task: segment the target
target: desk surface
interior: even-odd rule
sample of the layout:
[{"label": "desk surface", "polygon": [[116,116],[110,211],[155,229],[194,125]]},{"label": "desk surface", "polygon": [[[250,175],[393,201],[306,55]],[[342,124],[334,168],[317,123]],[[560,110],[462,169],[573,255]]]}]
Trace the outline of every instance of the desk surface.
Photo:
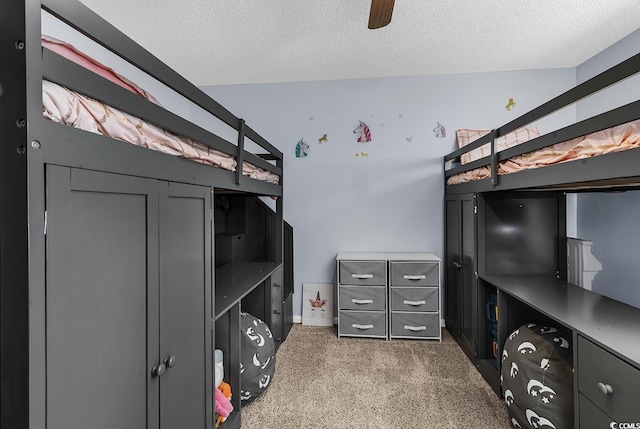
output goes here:
[{"label": "desk surface", "polygon": [[550,276],[532,275],[495,275],[483,274],[480,278],[493,285],[503,292],[557,321],[561,324],[592,340],[640,369],[640,309],[606,297]]},{"label": "desk surface", "polygon": [[215,319],[217,319],[272,274],[281,265],[273,262],[231,262],[216,269],[215,276]]}]

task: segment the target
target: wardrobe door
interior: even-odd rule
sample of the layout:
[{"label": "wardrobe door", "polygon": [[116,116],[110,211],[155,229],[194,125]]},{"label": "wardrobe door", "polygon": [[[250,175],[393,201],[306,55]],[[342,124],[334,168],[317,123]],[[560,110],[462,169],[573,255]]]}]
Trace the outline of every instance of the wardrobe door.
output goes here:
[{"label": "wardrobe door", "polygon": [[162,428],[202,429],[213,427],[212,325],[212,317],[211,190],[207,187],[160,182],[159,186],[160,290],[160,356],[166,366],[166,372],[161,378],[160,411]]},{"label": "wardrobe door", "polygon": [[459,218],[460,224],[460,253],[461,257],[459,275],[461,286],[460,290],[461,294],[461,329],[462,337],[466,340],[468,347],[468,351],[474,355],[478,352],[476,350],[477,312],[476,245],[477,241],[476,224],[476,217],[477,209],[476,200],[472,194],[465,194],[460,196],[459,206],[460,210]]},{"label": "wardrobe door", "polygon": [[456,338],[463,349],[470,357],[475,357],[476,351],[476,345],[477,293],[476,287],[477,257],[477,198],[475,194],[445,195],[445,208],[446,226],[445,235],[446,251],[445,286],[445,315],[447,327]]},{"label": "wardrobe door", "polygon": [[446,260],[444,289],[445,311],[445,319],[447,328],[455,334],[460,335],[461,289],[460,272],[461,266],[460,243],[459,233],[460,229],[459,214],[459,203],[457,195],[445,195],[445,221],[446,227],[445,232]]},{"label": "wardrobe door", "polygon": [[158,380],[151,377],[151,368],[158,363],[158,328],[157,181],[48,165],[46,175],[46,381],[46,411],[47,429],[91,428],[96,429],[134,429],[158,427]]}]

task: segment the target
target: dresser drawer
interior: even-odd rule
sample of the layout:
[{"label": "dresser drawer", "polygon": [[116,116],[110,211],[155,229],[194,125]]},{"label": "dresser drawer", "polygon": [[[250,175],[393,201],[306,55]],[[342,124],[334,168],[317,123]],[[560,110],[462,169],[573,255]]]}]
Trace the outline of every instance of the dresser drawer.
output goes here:
[{"label": "dresser drawer", "polygon": [[578,390],[590,401],[616,421],[623,422],[640,421],[640,413],[638,405],[638,386],[640,386],[640,371],[607,351],[578,335]]},{"label": "dresser drawer", "polygon": [[279,268],[275,271],[274,271],[270,277],[270,281],[269,281],[271,289],[271,293],[272,301],[278,300],[282,300],[283,278],[282,272],[282,268]]},{"label": "dresser drawer", "polygon": [[401,287],[391,287],[391,311],[397,311],[422,312],[426,311],[437,312],[439,308],[439,292],[438,288],[428,287],[419,287],[415,288]]},{"label": "dresser drawer", "polygon": [[272,283],[271,288],[271,299],[273,303],[279,302],[280,304],[283,300],[282,291],[282,284],[280,283]]},{"label": "dresser drawer", "polygon": [[276,302],[275,301],[271,303],[271,323],[274,324],[278,322],[282,317],[283,305],[282,301]]},{"label": "dresser drawer", "polygon": [[439,271],[437,262],[390,262],[390,284],[393,286],[439,286]]},{"label": "dresser drawer", "polygon": [[385,261],[339,261],[339,284],[358,285],[375,285],[382,286],[386,285],[386,265]]},{"label": "dresser drawer", "polygon": [[414,337],[418,338],[427,337],[440,337],[440,323],[439,314],[427,313],[405,313],[391,312],[391,335],[397,337]]},{"label": "dresser drawer", "polygon": [[581,394],[579,394],[579,419],[581,428],[601,428],[605,429],[611,427],[612,418],[610,417],[592,403]]},{"label": "dresser drawer", "polygon": [[274,323],[272,327],[269,329],[271,330],[273,339],[276,344],[276,347],[279,347],[280,343],[282,343],[283,339],[283,327],[282,320],[277,321],[279,322]]},{"label": "dresser drawer", "polygon": [[339,333],[343,335],[381,336],[386,337],[386,312],[345,311],[339,311]]},{"label": "dresser drawer", "polygon": [[345,309],[358,310],[379,310],[384,311],[386,308],[386,288],[378,286],[340,286],[339,293],[339,305],[341,310]]}]

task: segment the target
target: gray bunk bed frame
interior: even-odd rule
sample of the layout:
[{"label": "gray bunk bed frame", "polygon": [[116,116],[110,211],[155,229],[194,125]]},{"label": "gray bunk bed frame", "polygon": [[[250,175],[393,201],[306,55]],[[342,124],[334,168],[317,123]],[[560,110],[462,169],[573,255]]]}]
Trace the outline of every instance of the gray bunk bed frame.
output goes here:
[{"label": "gray bunk bed frame", "polygon": [[[491,144],[491,155],[467,164],[447,169],[446,164],[456,160],[462,155],[511,132],[559,110],[631,76],[640,71],[640,54],[637,54],[500,127],[472,143],[445,156],[445,192],[451,194],[526,189],[569,189],[603,187],[632,187],[640,184],[640,170],[637,166],[640,159],[640,151],[633,149],[565,163],[517,172],[505,175],[497,175],[497,164],[501,161],[558,143],[621,124],[640,118],[640,101],[636,101],[596,116],[554,131],[500,152],[495,152],[495,144]],[[446,180],[453,175],[484,166],[491,166],[492,176],[486,179],[453,185],[446,185]]]},{"label": "gray bunk bed frame", "polygon": [[[590,428],[596,420],[604,425],[612,421],[637,420],[638,414],[632,398],[637,395],[637,381],[640,376],[640,349],[634,340],[640,330],[640,309],[568,283],[567,270],[566,192],[602,192],[640,189],[640,149],[636,148],[498,176],[497,167],[500,161],[558,143],[632,121],[640,118],[640,101],[636,101],[554,131],[500,152],[496,152],[496,139],[640,72],[640,54],[635,55],[491,132],[487,135],[444,157],[445,231],[444,285],[445,317],[447,328],[496,393],[501,396],[501,348],[509,334],[524,324],[535,323],[565,328],[571,331],[574,405],[567,417],[575,428]],[[486,179],[451,185],[446,184],[448,177],[483,166],[491,167],[491,176]],[[457,165],[460,156],[491,142],[491,155],[464,165]],[[488,309],[497,306],[499,312],[494,316]],[[607,362],[600,367],[593,362]]]},{"label": "gray bunk bed frame", "polygon": [[[273,260],[243,263],[236,262],[216,274],[212,262],[208,262],[211,290],[203,298],[212,304],[206,313],[211,318],[209,346],[216,345],[220,332],[230,347],[239,348],[239,302],[261,283],[268,284],[272,275],[282,268],[284,252],[291,256],[291,249],[283,249],[283,234],[291,235],[291,229],[283,220],[283,154],[248,125],[77,0],[20,1],[3,1],[0,7],[0,198],[0,425],[7,428],[45,427],[47,404],[41,387],[45,382],[43,347],[38,341],[44,337],[45,286],[46,222],[46,169],[53,166],[168,182],[211,189],[211,194],[202,196],[202,200],[211,204],[211,218],[213,214],[213,193],[277,197],[268,244]],[[200,142],[237,159],[237,171],[233,172],[192,162],[49,121],[42,116],[42,80],[48,80],[91,97],[165,129]],[[237,130],[237,144],[233,144],[41,47],[41,9],[46,11],[98,43]],[[233,349],[225,358],[235,392],[233,401],[236,411],[222,427],[239,427],[240,402],[238,351]],[[280,178],[278,185],[242,176],[243,161],[277,174]],[[213,403],[212,373],[202,374],[207,380],[207,425],[213,422]],[[245,138],[263,147],[265,153],[256,155],[244,149]],[[214,227],[209,226],[205,245],[213,249]],[[207,350],[206,359],[212,362],[213,350]],[[289,260],[285,281],[292,271]],[[148,424],[151,428],[156,424],[154,416]]]}]

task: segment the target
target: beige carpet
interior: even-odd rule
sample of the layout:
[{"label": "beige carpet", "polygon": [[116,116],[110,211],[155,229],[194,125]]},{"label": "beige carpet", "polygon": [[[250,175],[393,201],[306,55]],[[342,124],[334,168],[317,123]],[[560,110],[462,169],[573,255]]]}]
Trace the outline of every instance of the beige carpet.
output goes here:
[{"label": "beige carpet", "polygon": [[276,372],[270,388],[254,401],[242,407],[242,427],[250,429],[349,428],[423,428],[431,429],[452,428],[496,429],[509,428],[506,407],[483,379],[447,331],[443,329],[443,342],[352,338],[337,338],[335,327],[315,327],[295,325],[288,338],[277,353]]}]

